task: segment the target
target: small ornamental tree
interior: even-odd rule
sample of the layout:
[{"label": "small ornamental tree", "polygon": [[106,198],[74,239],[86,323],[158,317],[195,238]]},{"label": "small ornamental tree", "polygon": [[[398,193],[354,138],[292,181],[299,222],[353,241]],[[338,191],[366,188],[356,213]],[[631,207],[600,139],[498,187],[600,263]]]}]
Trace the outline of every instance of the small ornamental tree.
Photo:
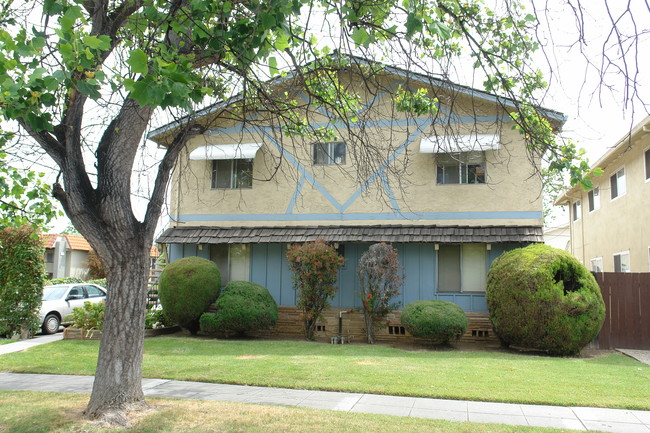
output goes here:
[{"label": "small ornamental tree", "polygon": [[0,332],[9,335],[19,333],[21,338],[28,338],[38,330],[38,311],[41,304],[45,279],[45,264],[43,259],[44,251],[42,241],[37,231],[28,225],[18,229],[8,227],[0,232]]},{"label": "small ornamental tree", "polygon": [[325,309],[329,307],[328,300],[334,296],[338,289],[336,285],[339,270],[344,263],[344,259],[339,256],[334,248],[326,244],[324,240],[320,239],[313,242],[292,246],[286,254],[290,269],[293,273],[294,287],[297,291],[297,306],[302,310],[305,336],[309,340],[313,339],[314,332],[317,321]]},{"label": "small ornamental tree", "polygon": [[107,277],[105,270],[98,255],[96,254],[94,250],[91,250],[88,255],[87,266],[89,270],[88,275],[88,279],[103,279]]},{"label": "small ornamental tree", "polygon": [[396,249],[384,243],[378,243],[371,246],[361,257],[357,270],[360,283],[359,295],[361,299],[366,329],[368,344],[375,344],[375,331],[390,312],[397,308],[398,303],[393,303],[393,298],[399,295],[403,282],[404,275],[400,275],[399,257]]}]

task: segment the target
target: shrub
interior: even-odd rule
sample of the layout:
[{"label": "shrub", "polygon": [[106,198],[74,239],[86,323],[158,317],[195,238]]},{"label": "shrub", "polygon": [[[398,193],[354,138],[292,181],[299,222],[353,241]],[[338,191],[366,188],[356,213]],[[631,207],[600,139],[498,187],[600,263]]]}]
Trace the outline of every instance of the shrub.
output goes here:
[{"label": "shrub", "polygon": [[94,279],[86,281],[87,283],[99,285],[100,286],[106,288],[107,284],[107,279],[105,278],[102,278],[98,279]]},{"label": "shrub", "polygon": [[199,317],[219,295],[221,283],[220,273],[216,265],[211,261],[197,257],[188,257],[172,262],[166,266],[160,277],[158,291],[160,302],[168,318],[194,334],[199,330]]},{"label": "shrub", "polygon": [[45,278],[44,248],[39,233],[28,225],[19,229],[7,228],[0,232],[0,327],[3,334],[8,335],[19,333],[21,338],[27,338],[35,333],[38,329],[38,313],[41,303]]},{"label": "shrub", "polygon": [[93,303],[86,301],[83,307],[78,307],[74,308],[71,317],[72,326],[76,328],[88,330],[103,330],[103,325],[105,310],[105,302]]},{"label": "shrub", "polygon": [[605,309],[599,287],[590,272],[569,253],[540,243],[507,252],[493,262],[488,278],[486,297],[489,311],[494,328],[503,345],[514,345],[543,350],[555,355],[575,355],[598,334],[604,320]]},{"label": "shrub", "polygon": [[168,318],[163,309],[160,305],[147,310],[145,317],[145,329],[156,329],[174,325],[173,322]]},{"label": "shrub", "polygon": [[438,300],[422,300],[407,304],[404,308],[401,314],[401,323],[410,334],[415,337],[432,340],[439,342],[448,342],[453,340],[457,340],[466,332],[468,324],[467,316],[459,306],[450,302]]},{"label": "shrub", "polygon": [[342,266],[344,261],[336,252],[334,248],[326,244],[324,240],[321,239],[300,245],[294,245],[286,252],[290,270],[293,271],[294,287],[297,291],[297,305],[302,311],[305,337],[312,340],[316,324],[322,313],[329,305],[328,300],[334,296],[338,289],[336,285],[339,270]]},{"label": "shrub", "polygon": [[397,308],[398,303],[392,303],[393,298],[398,295],[404,279],[400,274],[399,257],[396,249],[384,243],[374,244],[361,256],[357,270],[360,284],[359,295],[361,299],[368,343],[374,344],[374,335],[377,328],[381,325],[381,321],[392,311]]},{"label": "shrub", "polygon": [[208,334],[243,335],[256,330],[268,329],[274,326],[278,318],[278,310],[276,302],[265,287],[251,282],[241,281],[231,281],[225,287],[216,302],[216,313],[204,313],[200,319],[201,331]]},{"label": "shrub", "polygon": [[63,278],[57,278],[49,280],[46,281],[46,285],[52,285],[69,284],[73,284],[82,283],[85,281],[81,279],[76,277],[65,277]]}]

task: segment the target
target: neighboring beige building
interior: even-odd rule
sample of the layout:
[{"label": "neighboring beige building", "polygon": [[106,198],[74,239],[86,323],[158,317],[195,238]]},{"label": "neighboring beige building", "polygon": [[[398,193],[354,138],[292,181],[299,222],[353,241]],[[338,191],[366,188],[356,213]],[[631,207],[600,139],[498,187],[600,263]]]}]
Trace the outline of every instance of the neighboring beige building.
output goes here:
[{"label": "neighboring beige building", "polygon": [[571,234],[570,251],[589,268],[596,272],[650,272],[650,115],[622,138],[600,159],[592,167],[604,169],[604,175],[594,178],[594,188],[586,192],[577,185],[559,197],[555,204],[569,206],[570,234]]},{"label": "neighboring beige building", "polygon": [[46,234],[43,237],[45,248],[46,273],[50,279],[58,278],[73,277],[84,279],[88,276],[88,256],[91,250],[90,246],[84,237],[76,235]]},{"label": "neighboring beige building", "polygon": [[570,227],[568,223],[559,226],[546,228],[544,230],[544,243],[554,248],[561,249],[569,252],[570,246]]},{"label": "neighboring beige building", "polygon": [[[315,109],[292,76],[278,82],[278,94],[302,99],[307,111],[304,115],[312,129],[330,127],[336,129],[337,138],[315,142],[288,136],[282,127],[260,113],[238,113],[237,100],[217,104],[201,112],[197,122],[208,125],[207,130],[192,139],[182,152],[173,175],[170,202],[171,226],[157,241],[166,245],[169,261],[188,256],[199,256],[215,261],[221,269],[224,283],[233,279],[251,280],[268,288],[280,306],[295,307],[295,293],[285,256],[288,244],[323,238],[332,243],[346,259],[346,265],[339,273],[339,291],[331,304],[338,308],[358,307],[356,264],[371,243],[385,241],[397,246],[406,281],[399,300],[402,305],[421,299],[440,299],[454,302],[469,312],[486,313],[485,293],[487,272],[493,260],[506,250],[543,240],[541,186],[536,158],[531,158],[507,111],[513,109],[512,101],[443,80],[386,66],[370,81],[361,82],[351,67],[339,73],[344,87],[358,90],[362,108],[347,125],[330,118],[325,110]],[[425,89],[440,101],[437,115],[400,113],[392,92],[400,86]],[[164,146],[169,144],[183,120],[153,130],[149,138]],[[565,119],[560,113],[546,110],[546,117],[559,129]]]}]

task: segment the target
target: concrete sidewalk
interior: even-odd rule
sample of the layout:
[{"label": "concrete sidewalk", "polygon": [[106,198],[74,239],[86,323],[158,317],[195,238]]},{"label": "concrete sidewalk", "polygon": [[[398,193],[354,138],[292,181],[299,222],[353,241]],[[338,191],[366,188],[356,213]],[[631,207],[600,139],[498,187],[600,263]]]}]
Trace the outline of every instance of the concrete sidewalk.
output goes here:
[{"label": "concrete sidewalk", "polygon": [[21,340],[11,343],[0,345],[0,355],[17,352],[36,346],[53,342],[58,341],[63,339],[63,332],[54,334],[50,335],[38,335],[31,339]]},{"label": "concrete sidewalk", "polygon": [[[342,411],[438,419],[454,421],[464,421],[561,428],[578,430],[629,433],[650,433],[650,411],[644,411],[579,407],[564,407],[436,399],[289,389],[272,388],[191,382],[157,379],[142,379],[144,394],[149,397],[161,397],[293,406]],[[0,373],[0,389],[9,390],[49,391],[71,393],[91,393],[94,377],[87,376]]]}]

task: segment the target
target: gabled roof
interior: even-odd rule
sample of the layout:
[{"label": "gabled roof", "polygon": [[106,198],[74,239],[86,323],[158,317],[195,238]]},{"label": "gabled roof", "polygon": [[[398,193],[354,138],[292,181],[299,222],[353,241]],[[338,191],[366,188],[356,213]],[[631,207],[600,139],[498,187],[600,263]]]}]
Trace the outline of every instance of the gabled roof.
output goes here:
[{"label": "gabled roof", "polygon": [[[507,107],[514,108],[519,104],[514,99],[492,94],[486,91],[459,84],[427,74],[415,72],[405,69],[369,60],[362,57],[351,55],[344,55],[356,65],[379,67],[389,74],[421,82],[425,84],[450,90],[459,93],[489,101],[500,103]],[[152,140],[164,133],[185,124],[189,121],[198,119],[216,112],[242,100],[243,95],[241,93],[233,96],[224,101],[220,101],[189,115],[184,116],[167,124],[157,128],[147,134],[147,138]],[[555,124],[558,129],[566,122],[567,116],[559,111],[538,107],[542,114]],[[277,85],[297,77],[293,71],[285,76],[271,79],[267,83]],[[341,55],[336,53],[332,55]]]},{"label": "gabled roof", "polygon": [[84,237],[79,235],[53,234],[42,234],[43,239],[45,248],[49,249],[53,248],[58,238],[64,238],[67,243],[67,247],[72,250],[76,250],[89,252],[92,249]]},{"label": "gabled roof", "polygon": [[[616,144],[611,148],[593,164],[591,165],[591,169],[600,168],[604,170],[611,164],[628,151],[630,147],[634,145],[634,140],[643,134],[650,133],[650,116],[648,116],[632,128],[632,129],[616,142]],[[577,184],[567,190],[556,199],[554,205],[565,205],[570,203],[570,196],[582,187],[578,184]]]},{"label": "gabled roof", "polygon": [[157,243],[196,244],[277,243],[306,242],[322,239],[332,242],[377,242],[400,243],[404,242],[439,243],[466,243],[543,242],[542,228],[537,226],[484,226],[480,227],[458,226],[414,225],[410,226],[396,225],[369,225],[365,226],[302,226],[280,227],[183,227],[169,228],[157,239]]}]

